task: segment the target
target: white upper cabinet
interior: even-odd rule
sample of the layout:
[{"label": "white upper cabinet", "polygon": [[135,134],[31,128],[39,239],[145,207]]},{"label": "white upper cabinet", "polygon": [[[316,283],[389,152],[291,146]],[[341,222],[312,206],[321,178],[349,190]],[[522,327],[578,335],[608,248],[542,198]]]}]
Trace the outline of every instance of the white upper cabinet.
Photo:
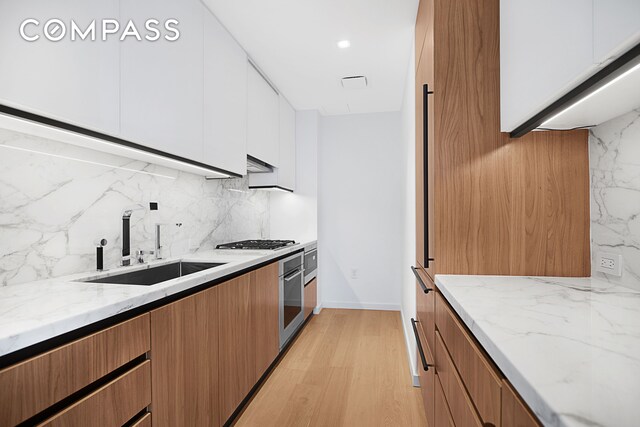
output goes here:
[{"label": "white upper cabinet", "polygon": [[247,57],[244,51],[211,13],[207,10],[204,15],[204,162],[237,174],[246,175],[247,163]]},{"label": "white upper cabinet", "polygon": [[249,176],[249,188],[264,188],[271,189],[275,187],[284,190],[295,191],[296,175],[296,112],[284,97],[280,94],[279,99],[279,166],[269,173],[251,173]]},{"label": "white upper cabinet", "polygon": [[280,95],[280,130],[279,134],[280,146],[280,164],[278,168],[278,185],[289,190],[295,190],[296,172],[296,138],[295,140],[296,131],[295,124],[296,120],[295,111],[285,98]]},{"label": "white upper cabinet", "polygon": [[[154,18],[160,21],[159,29],[163,35],[155,42],[141,41],[131,38],[121,43],[121,134],[123,138],[149,147],[194,160],[203,159],[203,101],[204,97],[203,28],[204,6],[197,0],[121,0],[121,21],[133,20],[139,28],[145,28],[146,19]],[[174,41],[167,41],[164,36],[173,37],[172,33],[164,30],[164,23],[169,19],[178,19],[179,38]]]},{"label": "white upper cabinet", "polygon": [[579,78],[595,68],[593,62],[592,39],[593,35],[592,18],[592,0],[501,0],[500,27],[501,125],[502,131],[511,131],[573,87]]},{"label": "white upper cabinet", "polygon": [[248,76],[248,118],[247,141],[247,154],[275,167],[279,166],[279,99],[278,94],[271,86],[251,64],[247,62]]},{"label": "white upper cabinet", "polygon": [[594,14],[594,58],[596,62],[603,63],[618,56],[625,51],[632,47],[640,41],[640,0],[593,0]]},{"label": "white upper cabinet", "polygon": [[[640,41],[640,0],[537,0],[501,0],[501,70],[501,130],[510,132],[559,99],[613,60],[623,54]],[[565,115],[546,121],[541,127],[559,129],[583,126],[596,125],[611,117],[609,113],[619,114],[619,109],[634,107],[634,99],[620,99],[620,94],[635,98],[637,93],[618,88],[617,92],[601,93]]]},{"label": "white upper cabinet", "polygon": [[[61,0],[57,1],[45,0],[13,1],[5,0],[0,3],[0,52],[2,59],[0,70],[0,103],[19,109],[105,133],[116,135],[119,131],[119,41],[116,35],[104,42],[99,39],[100,33],[96,31],[96,41],[77,39],[71,42],[71,19],[84,31],[93,21],[104,17],[118,18],[119,0],[87,1]],[[26,18],[36,19],[39,24],[29,23],[24,27],[25,36],[38,38],[30,43],[20,36],[20,26]],[[63,24],[51,23],[48,28],[53,39],[62,36],[61,41],[51,41],[44,36],[45,25],[52,18],[58,18]]]}]

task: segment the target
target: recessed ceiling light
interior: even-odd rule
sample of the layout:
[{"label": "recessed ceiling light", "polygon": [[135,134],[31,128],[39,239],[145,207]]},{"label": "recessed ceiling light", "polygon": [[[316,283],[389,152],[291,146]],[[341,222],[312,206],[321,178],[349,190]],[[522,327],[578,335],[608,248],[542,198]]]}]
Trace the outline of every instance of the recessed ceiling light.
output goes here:
[{"label": "recessed ceiling light", "polygon": [[342,40],[338,42],[337,41],[337,46],[342,49],[344,49],[349,48],[351,44],[349,40]]}]

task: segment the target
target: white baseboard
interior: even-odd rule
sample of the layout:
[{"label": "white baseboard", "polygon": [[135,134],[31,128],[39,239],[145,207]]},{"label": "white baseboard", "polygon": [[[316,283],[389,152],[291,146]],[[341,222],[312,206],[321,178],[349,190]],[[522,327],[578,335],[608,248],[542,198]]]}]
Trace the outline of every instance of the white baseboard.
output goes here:
[{"label": "white baseboard", "polygon": [[420,387],[419,379],[419,375],[417,371],[417,361],[413,359],[412,355],[415,356],[411,346],[411,340],[415,339],[413,336],[413,331],[411,325],[406,323],[404,312],[403,313],[401,309],[401,316],[406,348],[412,384],[415,387]]},{"label": "white baseboard", "polygon": [[322,311],[323,306],[321,303],[314,308],[313,313],[316,315],[320,314],[321,310]]},{"label": "white baseboard", "polygon": [[395,311],[400,311],[401,307],[397,304],[370,303],[352,302],[347,302],[323,301],[322,308],[350,309],[372,310]]}]

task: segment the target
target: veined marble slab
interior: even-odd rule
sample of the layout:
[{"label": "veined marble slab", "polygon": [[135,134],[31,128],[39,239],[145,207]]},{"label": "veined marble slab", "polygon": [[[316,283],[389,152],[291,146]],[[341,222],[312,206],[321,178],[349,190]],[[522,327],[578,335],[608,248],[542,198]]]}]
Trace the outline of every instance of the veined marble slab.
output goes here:
[{"label": "veined marble slab", "polygon": [[623,427],[640,425],[640,291],[592,278],[569,278],[435,275],[438,288],[507,378],[521,395],[545,426],[606,426]]},{"label": "veined marble slab", "polygon": [[[620,283],[640,291],[640,108],[591,129],[589,138],[591,187],[591,234],[593,259],[592,264],[592,276],[611,282]],[[620,278],[603,274],[597,271],[597,256],[600,252],[620,254],[623,260],[623,270]]]},{"label": "veined marble slab", "polygon": [[223,278],[237,272],[296,251],[302,249],[311,242],[305,242],[274,251],[268,250],[215,250],[128,267],[117,268],[106,273],[112,275],[169,263],[180,260],[227,263],[224,265],[150,286],[84,283],[77,280],[93,278],[99,276],[94,272],[29,283],[0,286],[0,357],[5,355],[129,310],[214,280]]}]

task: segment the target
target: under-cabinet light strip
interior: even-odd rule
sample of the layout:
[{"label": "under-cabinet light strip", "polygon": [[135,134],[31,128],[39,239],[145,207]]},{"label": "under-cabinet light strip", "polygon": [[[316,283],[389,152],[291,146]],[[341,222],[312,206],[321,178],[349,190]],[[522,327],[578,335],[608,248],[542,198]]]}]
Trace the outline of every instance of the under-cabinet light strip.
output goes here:
[{"label": "under-cabinet light strip", "polygon": [[149,175],[168,179],[175,180],[176,178],[171,176],[155,173],[114,165],[86,160],[62,155],[49,153],[42,151],[7,145],[0,145],[0,147],[20,151],[38,154],[62,159],[84,163],[94,165],[101,166],[113,169],[117,169],[131,172]]},{"label": "under-cabinet light strip", "polygon": [[181,158],[181,157],[155,149],[147,147],[116,137],[57,120],[4,105],[0,104],[0,111],[2,118],[11,119],[21,123],[33,126],[34,125],[46,130],[53,130],[75,138],[84,138],[93,143],[97,143],[109,147],[117,146],[126,152],[139,154],[149,158],[161,161],[160,165],[168,167],[167,163],[180,166],[183,168],[188,168],[195,172],[196,171],[214,176],[219,176],[224,178],[241,177],[241,175],[230,172],[224,171],[214,167],[209,168],[199,162]]},{"label": "under-cabinet light strip", "polygon": [[582,98],[545,121],[540,125],[542,126],[546,125],[567,112],[599,93],[622,79],[634,72],[640,69],[640,64],[638,64],[622,74],[586,96]]},{"label": "under-cabinet light strip", "polygon": [[579,103],[592,96],[602,87],[603,88],[624,77],[628,76],[632,70],[637,70],[638,62],[640,59],[640,43],[639,43],[604,67],[583,82],[524,122],[509,133],[511,138],[518,138],[535,129],[539,128],[543,125],[548,123],[559,115],[574,107]]}]

